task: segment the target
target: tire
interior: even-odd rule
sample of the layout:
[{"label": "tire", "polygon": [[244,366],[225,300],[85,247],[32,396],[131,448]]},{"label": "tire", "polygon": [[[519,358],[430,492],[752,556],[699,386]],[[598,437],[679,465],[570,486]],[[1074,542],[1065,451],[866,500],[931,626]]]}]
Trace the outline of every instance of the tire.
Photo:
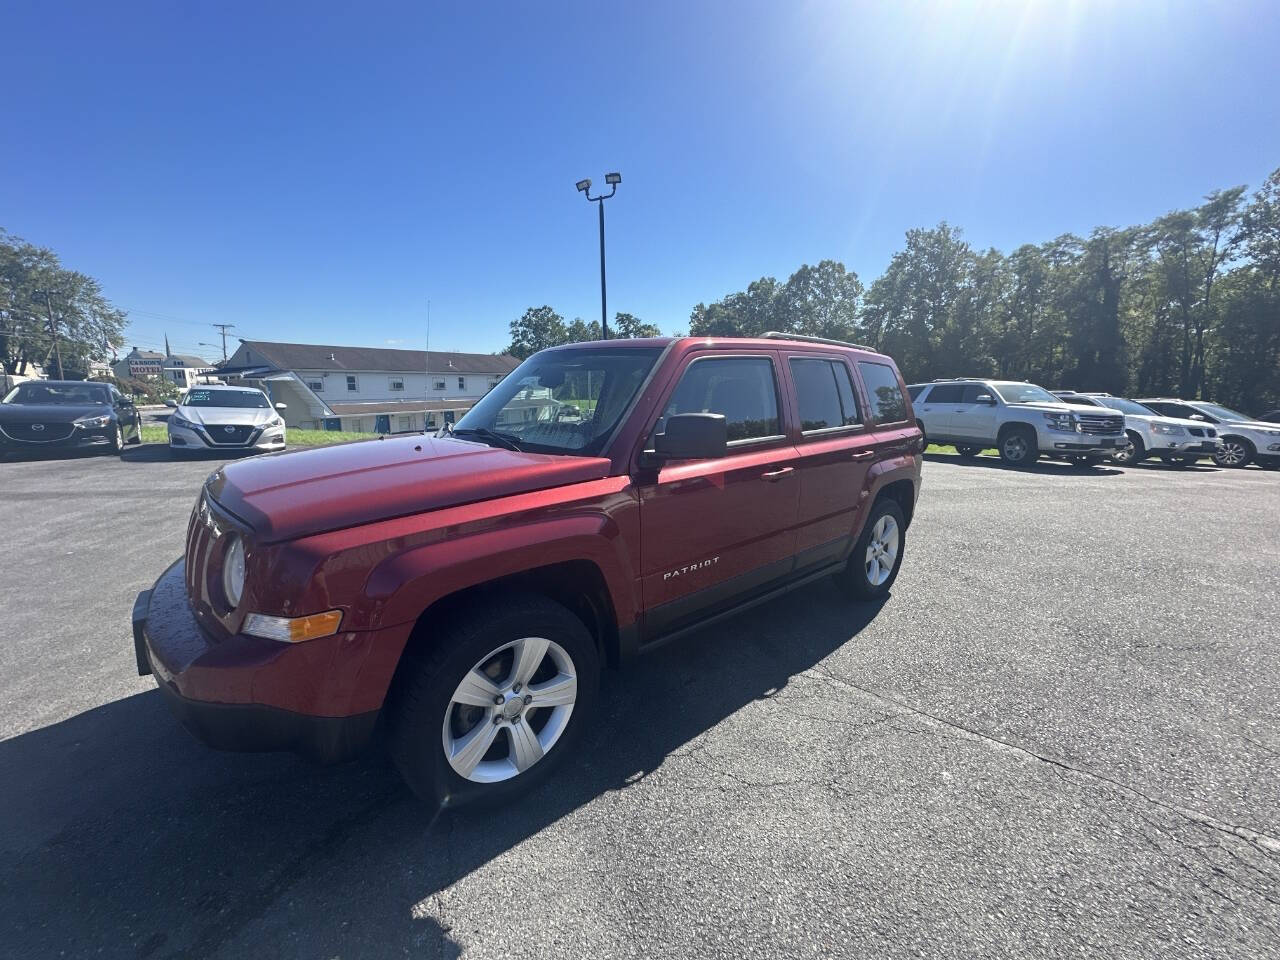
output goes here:
[{"label": "tire", "polygon": [[[461,609],[444,624],[432,624],[430,643],[406,653],[397,672],[387,721],[389,753],[410,788],[425,801],[449,806],[504,800],[533,788],[577,750],[595,704],[601,661],[594,641],[581,620],[563,606],[537,593],[491,594],[484,601]],[[554,683],[555,700],[538,709],[538,690],[551,697]]]},{"label": "tire", "polygon": [[979,456],[982,448],[974,446],[962,445],[957,445],[956,450],[961,457],[968,458],[975,458]]},{"label": "tire", "polygon": [[1091,468],[1101,463],[1102,457],[1094,455],[1078,455],[1070,457],[1070,462],[1075,466],[1082,469]]},{"label": "tire", "polygon": [[141,445],[142,441],[141,431],[142,427],[142,421],[140,417],[135,420],[135,436],[128,442],[133,445]]},{"label": "tire", "polygon": [[[899,572],[906,547],[906,525],[900,506],[891,498],[885,497],[874,502],[845,569],[837,575],[837,581],[851,592],[856,599],[867,601],[879,599],[889,592]],[[887,551],[889,563],[884,564]]]},{"label": "tire", "polygon": [[922,450],[926,450],[930,444],[929,438],[922,421],[917,418],[916,423],[922,435]]},{"label": "tire", "polygon": [[1014,467],[1028,467],[1035,463],[1039,456],[1036,434],[1032,428],[1025,426],[1015,426],[1010,428],[1001,435],[998,446],[1000,458],[1006,465]]},{"label": "tire", "polygon": [[1215,464],[1221,467],[1232,468],[1243,468],[1255,457],[1256,452],[1251,443],[1243,438],[1233,437],[1225,437],[1221,448],[1212,457]]},{"label": "tire", "polygon": [[1147,458],[1148,454],[1140,435],[1135,432],[1127,432],[1126,436],[1129,441],[1129,447],[1118,450],[1111,455],[1114,461],[1123,465],[1135,465]]},{"label": "tire", "polygon": [[119,456],[124,450],[125,444],[123,432],[119,424],[116,424],[111,435],[111,442],[105,454]]},{"label": "tire", "polygon": [[1182,467],[1194,467],[1198,462],[1200,457],[1183,455],[1172,458],[1175,464]]}]

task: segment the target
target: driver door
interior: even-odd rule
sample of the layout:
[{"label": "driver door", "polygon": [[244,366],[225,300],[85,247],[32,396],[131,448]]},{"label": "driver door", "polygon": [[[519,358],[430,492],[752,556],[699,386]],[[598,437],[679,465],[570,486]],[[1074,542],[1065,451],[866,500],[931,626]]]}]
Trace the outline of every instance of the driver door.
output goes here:
[{"label": "driver door", "polygon": [[967,384],[962,389],[959,403],[955,405],[949,433],[958,438],[994,442],[996,437],[997,408],[994,404],[979,402],[978,397],[982,395],[990,396],[994,401],[995,397],[991,388],[978,384]]},{"label": "driver door", "polygon": [[776,353],[697,354],[687,362],[662,408],[663,414],[653,429],[660,432],[665,416],[699,411],[724,414],[730,439],[726,456],[720,459],[664,462],[654,476],[637,481],[640,503],[642,592],[647,640],[667,634],[729,607],[790,573],[794,560],[799,499],[799,476],[795,468],[796,452],[786,436]]}]

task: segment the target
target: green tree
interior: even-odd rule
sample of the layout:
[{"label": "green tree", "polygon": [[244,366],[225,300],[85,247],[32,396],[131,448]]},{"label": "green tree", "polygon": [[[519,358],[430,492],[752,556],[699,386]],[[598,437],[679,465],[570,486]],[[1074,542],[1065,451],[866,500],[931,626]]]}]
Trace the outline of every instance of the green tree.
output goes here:
[{"label": "green tree", "polygon": [[563,317],[557,313],[549,306],[529,307],[519,319],[510,322],[511,343],[506,352],[521,359],[525,358],[543,349],[569,342],[569,335]]},{"label": "green tree", "polygon": [[661,331],[657,325],[642,322],[640,319],[629,313],[620,312],[615,314],[615,320],[610,332],[611,336],[622,338],[644,338],[661,336]]},{"label": "green tree", "polygon": [[601,329],[598,321],[585,322],[581,317],[574,319],[567,327],[566,342],[574,343],[595,341],[601,339]]},{"label": "green tree", "polygon": [[813,266],[804,264],[791,275],[778,293],[777,329],[791,333],[849,341],[856,340],[860,335],[859,321],[864,289],[857,275],[838,261],[826,259]]},{"label": "green tree", "polygon": [[[53,370],[51,359],[60,353],[65,371],[86,370],[91,360],[107,360],[124,342],[125,312],[114,307],[104,296],[97,280],[82,273],[65,269],[53,251],[35,246],[0,230],[0,359],[5,373],[23,375],[34,362]],[[51,330],[50,311],[54,317]]]}]

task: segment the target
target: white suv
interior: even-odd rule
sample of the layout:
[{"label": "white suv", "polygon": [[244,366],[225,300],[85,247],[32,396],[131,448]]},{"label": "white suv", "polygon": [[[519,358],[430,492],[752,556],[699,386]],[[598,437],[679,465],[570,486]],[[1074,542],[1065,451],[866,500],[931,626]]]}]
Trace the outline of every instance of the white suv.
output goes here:
[{"label": "white suv", "polygon": [[1029,383],[979,379],[956,379],[909,386],[918,422],[928,442],[954,445],[963,457],[977,456],[983,449],[995,447],[1005,464],[1028,467],[1040,456],[1066,459],[1080,466],[1093,466],[1128,444],[1123,415],[1091,405],[1074,405],[1063,401],[1041,387]]},{"label": "white suv", "polygon": [[1113,454],[1113,459],[1122,464],[1134,464],[1154,455],[1166,463],[1179,466],[1194,465],[1200,458],[1217,456],[1223,446],[1215,429],[1203,421],[1161,416],[1141,403],[1105,393],[1079,393],[1072,391],[1054,391],[1055,395],[1073,404],[1092,404],[1124,413],[1129,445]]},{"label": "white suv", "polygon": [[1190,419],[1214,426],[1223,444],[1213,458],[1217,465],[1225,467],[1242,467],[1253,461],[1268,469],[1280,469],[1280,428],[1278,424],[1256,421],[1246,415],[1214,403],[1173,399],[1151,398],[1137,401],[1162,415]]},{"label": "white suv", "polygon": [[272,404],[260,389],[217,385],[195,385],[186,391],[179,404],[167,400],[165,404],[174,408],[168,419],[167,429],[171,451],[178,453],[200,450],[249,450],[260,452],[284,450],[286,445],[285,422],[278,412],[286,408],[285,403]]}]

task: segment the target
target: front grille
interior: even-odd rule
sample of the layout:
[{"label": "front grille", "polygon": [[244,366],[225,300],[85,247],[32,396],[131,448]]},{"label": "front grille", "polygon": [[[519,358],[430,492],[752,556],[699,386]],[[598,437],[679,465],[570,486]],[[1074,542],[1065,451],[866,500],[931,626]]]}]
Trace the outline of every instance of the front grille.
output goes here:
[{"label": "front grille", "polygon": [[1215,430],[1211,428],[1206,428],[1206,435],[1211,438],[1216,438],[1217,434]]},{"label": "front grille", "polygon": [[1093,415],[1085,414],[1079,416],[1081,433],[1095,435],[1111,435],[1123,432],[1124,426],[1124,416]]},{"label": "front grille", "polygon": [[227,425],[205,424],[205,430],[206,434],[212,443],[218,445],[244,445],[256,429],[253,425]]},{"label": "front grille", "polygon": [[45,443],[55,442],[67,439],[74,430],[74,425],[66,423],[34,423],[14,423],[6,424],[0,431],[13,440],[22,442]]}]

